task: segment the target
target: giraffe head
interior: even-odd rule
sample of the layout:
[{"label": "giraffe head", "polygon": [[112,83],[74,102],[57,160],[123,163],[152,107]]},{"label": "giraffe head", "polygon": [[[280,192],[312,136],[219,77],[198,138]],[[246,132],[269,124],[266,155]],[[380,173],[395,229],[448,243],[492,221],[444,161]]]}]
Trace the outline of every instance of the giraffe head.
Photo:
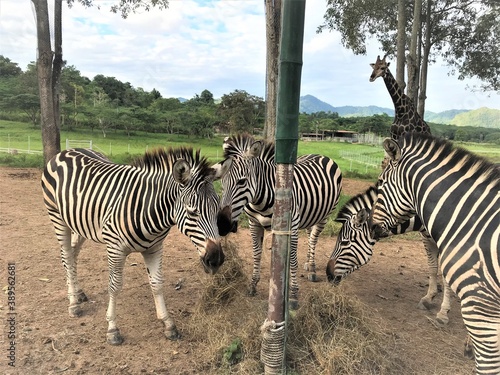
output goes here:
[{"label": "giraffe head", "polygon": [[373,82],[376,78],[381,77],[385,77],[386,74],[388,70],[390,63],[385,61],[386,57],[386,54],[381,60],[379,55],[378,57],[377,55],[377,59],[375,63],[371,63],[370,65],[373,69],[372,73],[369,80],[371,82]]}]

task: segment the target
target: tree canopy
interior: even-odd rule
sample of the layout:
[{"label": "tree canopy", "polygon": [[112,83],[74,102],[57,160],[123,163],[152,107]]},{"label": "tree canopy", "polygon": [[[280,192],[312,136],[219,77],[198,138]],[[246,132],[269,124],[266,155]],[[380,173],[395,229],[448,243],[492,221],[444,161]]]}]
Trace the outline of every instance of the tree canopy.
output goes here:
[{"label": "tree canopy", "polygon": [[[243,90],[235,90],[218,99],[207,89],[187,100],[176,98],[165,98],[156,88],[149,91],[135,87],[128,82],[121,82],[115,77],[109,77],[99,74],[92,79],[85,77],[74,65],[65,65],[61,72],[60,108],[61,120],[61,129],[66,131],[87,130],[105,138],[109,132],[124,132],[131,137],[137,132],[183,134],[195,137],[211,138],[216,132],[227,134],[241,132],[264,135],[265,105],[263,98],[252,95]],[[25,70],[13,75],[0,75],[0,119],[29,122],[35,127],[40,128],[40,106],[35,63],[29,63]],[[308,133],[339,130],[348,130],[360,133],[368,132],[383,136],[388,134],[392,118],[387,114],[359,117],[339,117],[338,113],[322,111],[310,114],[302,113],[299,117],[299,133]],[[433,134],[459,140],[499,142],[498,129],[488,129],[449,125],[439,126],[432,123]],[[108,83],[118,87],[126,88],[112,100],[106,91]],[[0,61],[8,61],[14,68],[19,65],[0,55]],[[471,114],[465,113],[462,125],[470,123],[467,119]],[[485,117],[479,121],[486,124],[490,121]]]},{"label": "tree canopy", "polygon": [[[498,41],[500,37],[500,6],[498,2],[493,0],[423,0],[421,19],[422,25],[418,28],[423,36],[428,29],[429,39],[421,37],[422,51],[428,50],[429,62],[433,62],[439,56],[451,67],[450,73],[458,73],[458,79],[477,78],[482,82],[478,89],[485,91],[500,91],[500,45]],[[336,30],[340,32],[342,45],[357,54],[366,54],[367,41],[371,38],[377,39],[384,51],[391,55],[395,54],[397,42],[397,14],[398,0],[356,0],[347,2],[342,0],[328,0],[323,24],[318,27],[318,32],[325,30]],[[405,1],[406,9],[406,35],[411,34],[415,1]],[[405,48],[408,52],[409,45]]]}]

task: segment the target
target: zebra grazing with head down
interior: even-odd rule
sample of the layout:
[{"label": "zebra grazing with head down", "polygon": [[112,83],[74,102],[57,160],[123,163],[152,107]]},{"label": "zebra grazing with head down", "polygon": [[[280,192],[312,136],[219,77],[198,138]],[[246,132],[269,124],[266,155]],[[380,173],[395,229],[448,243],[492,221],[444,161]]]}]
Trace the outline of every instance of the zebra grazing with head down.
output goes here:
[{"label": "zebra grazing with head down", "polygon": [[461,310],[463,319],[473,345],[477,374],[500,374],[500,171],[491,163],[465,150],[453,147],[451,142],[422,135],[408,134],[397,143],[388,139],[383,143],[390,160],[380,177],[378,198],[373,208],[371,219],[375,233],[380,234],[415,215],[419,216],[439,249],[440,266],[443,276],[448,284],[461,300]]},{"label": "zebra grazing with head down", "polygon": [[133,165],[119,165],[90,150],[80,149],[66,150],[53,157],[46,165],[41,180],[45,205],[54,227],[61,249],[62,262],[66,272],[70,316],[76,317],[82,314],[80,304],[88,299],[79,285],[77,277],[77,258],[85,238],[106,244],[109,270],[109,302],[106,316],[108,323],[107,342],[117,346],[124,341],[116,324],[116,299],[122,287],[122,275],[126,257],[132,252],[140,252],[143,256],[147,269],[158,318],[165,324],[165,335],[172,340],[178,337],[176,326],[167,311],[163,295],[162,258],[163,241],[173,226],[177,224],[180,231],[190,238],[197,248],[206,272],[215,273],[224,260],[216,220],[219,204],[219,198],[213,187],[215,171],[209,167],[208,160],[190,148],[164,150],[160,149],[148,153]]},{"label": "zebra grazing with head down", "polygon": [[[253,273],[250,288],[250,295],[256,294],[256,285],[260,279],[260,267],[264,230],[270,230],[275,197],[276,165],[274,157],[275,149],[274,143],[259,141],[248,135],[243,134],[226,138],[223,146],[225,160],[215,165],[214,168],[218,168],[217,177],[221,178],[223,192],[221,202],[221,210],[218,220],[220,234],[225,235],[236,229],[238,218],[244,209],[248,216],[253,245]],[[299,229],[307,229],[309,248],[305,267],[309,272],[308,278],[312,281],[316,280],[314,255],[318,237],[324,228],[330,214],[338,203],[342,178],[340,169],[334,161],[327,157],[319,155],[305,155],[298,158],[294,168],[294,179],[292,195],[290,263],[291,273],[290,292],[291,308],[296,308],[298,295],[297,270],[297,245]]]},{"label": "zebra grazing with head down", "polygon": [[[369,214],[377,197],[378,191],[376,186],[372,186],[364,192],[353,197],[341,208],[337,216],[336,221],[342,224],[334,249],[327,264],[326,271],[328,280],[336,284],[344,277],[370,261],[376,241],[369,226]],[[438,272],[438,248],[426,230],[418,216],[417,216],[395,227],[390,228],[388,235],[396,235],[419,230],[426,251],[429,270],[429,285],[427,293],[419,302],[417,308],[422,309],[430,309],[432,301],[438,292],[437,278]],[[448,286],[443,284],[443,302],[436,318],[439,323],[448,324],[448,313],[450,309],[450,302],[451,292]]]}]

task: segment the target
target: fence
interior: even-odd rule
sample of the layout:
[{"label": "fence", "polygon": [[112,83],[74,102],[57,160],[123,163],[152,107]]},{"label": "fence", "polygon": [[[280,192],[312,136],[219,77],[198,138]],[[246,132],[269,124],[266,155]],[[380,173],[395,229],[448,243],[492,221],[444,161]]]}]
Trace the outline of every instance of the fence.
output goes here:
[{"label": "fence", "polygon": [[75,148],[87,148],[92,150],[93,148],[93,141],[91,140],[74,140],[66,139],[66,149]]},{"label": "fence", "polygon": [[373,133],[365,133],[361,134],[358,134],[358,135],[357,139],[359,143],[362,143],[376,145],[381,146],[383,143],[384,137],[379,136]]},{"label": "fence", "polygon": [[26,148],[12,147],[11,146],[10,134],[9,136],[8,134],[7,147],[0,147],[0,152],[12,154],[43,154],[43,150],[35,150],[31,148],[31,140],[29,135],[27,138]]},{"label": "fence", "polygon": [[354,162],[365,165],[365,172],[368,172],[368,167],[379,168],[382,160],[378,157],[374,157],[369,155],[365,155],[357,153],[350,151],[345,151],[341,150],[340,153],[341,158],[345,159],[350,161],[350,171],[352,171],[352,163]]}]

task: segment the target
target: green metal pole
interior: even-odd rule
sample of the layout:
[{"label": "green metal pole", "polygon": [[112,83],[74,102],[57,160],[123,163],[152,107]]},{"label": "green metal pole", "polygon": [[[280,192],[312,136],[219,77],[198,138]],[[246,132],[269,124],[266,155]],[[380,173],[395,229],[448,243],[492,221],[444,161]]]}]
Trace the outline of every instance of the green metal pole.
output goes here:
[{"label": "green metal pole", "polygon": [[276,141],[276,164],[294,164],[297,156],[298,134],[298,123],[300,100],[301,73],[303,64],[302,59],[304,26],[305,8],[305,0],[285,0],[283,3],[280,59],[278,85],[277,116]]},{"label": "green metal pole", "polygon": [[264,335],[261,351],[261,358],[265,366],[265,374],[286,374],[286,338],[288,302],[289,261],[290,255],[292,193],[293,181],[293,169],[297,157],[298,135],[298,123],[304,26],[305,6],[305,0],[284,0],[282,8],[282,21],[278,86],[277,111],[276,146],[275,150],[276,172],[275,200],[272,224],[272,240],[271,273],[270,277],[268,315],[262,330]]}]

